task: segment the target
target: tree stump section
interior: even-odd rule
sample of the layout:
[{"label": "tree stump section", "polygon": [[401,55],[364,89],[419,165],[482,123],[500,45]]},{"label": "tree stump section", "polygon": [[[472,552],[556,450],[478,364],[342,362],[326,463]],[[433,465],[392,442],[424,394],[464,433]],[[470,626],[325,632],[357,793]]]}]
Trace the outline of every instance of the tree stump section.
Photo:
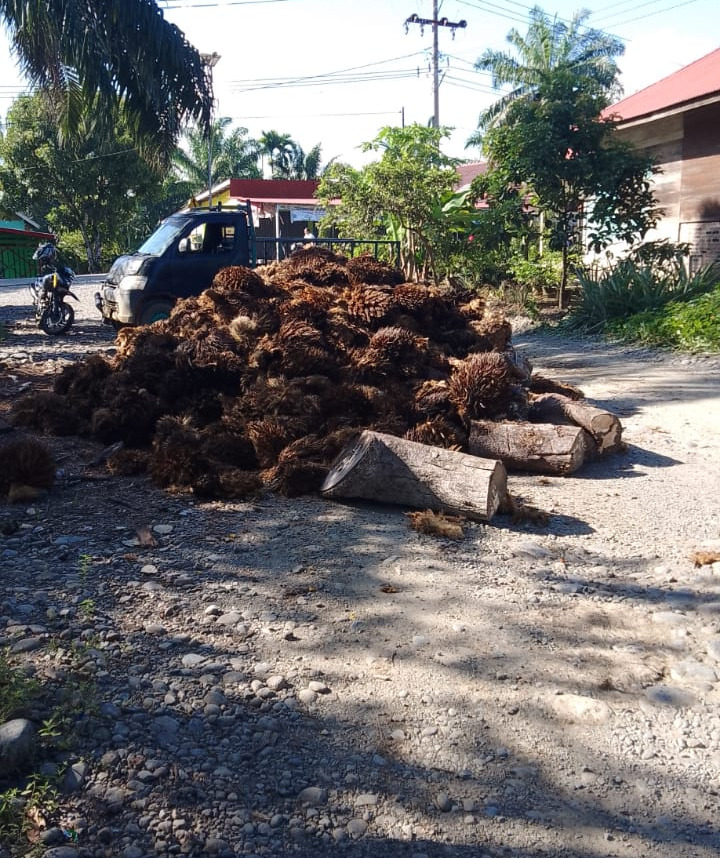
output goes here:
[{"label": "tree stump section", "polygon": [[484,457],[500,459],[508,469],[550,475],[560,475],[571,474],[596,453],[596,445],[586,431],[578,426],[516,422],[471,421],[468,447],[471,454]]},{"label": "tree stump section", "polygon": [[502,463],[415,442],[367,430],[345,449],[336,460],[321,489],[323,496],[334,498],[356,498],[464,516],[470,519],[487,521],[496,513],[507,492],[507,473]]},{"label": "tree stump section", "polygon": [[622,448],[622,426],[617,416],[612,413],[580,401],[573,400],[560,394],[543,394],[533,399],[530,409],[530,419],[539,423],[561,421],[571,423],[586,430],[596,442],[598,450],[602,453],[615,452]]}]

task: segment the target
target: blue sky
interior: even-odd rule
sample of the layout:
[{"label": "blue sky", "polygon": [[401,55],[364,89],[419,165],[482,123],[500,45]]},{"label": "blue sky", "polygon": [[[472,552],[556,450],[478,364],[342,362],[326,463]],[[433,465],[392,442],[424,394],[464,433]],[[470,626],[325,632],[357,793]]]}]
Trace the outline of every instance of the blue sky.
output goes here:
[{"label": "blue sky", "polygon": [[[385,125],[428,121],[433,109],[430,65],[432,29],[403,24],[412,14],[432,18],[432,0],[164,0],[160,5],[168,19],[180,27],[201,52],[216,52],[222,56],[214,71],[217,115],[231,117],[235,125],[246,127],[254,137],[269,129],[288,133],[307,150],[320,142],[325,162],[334,157],[358,165],[368,159],[357,148]],[[627,48],[620,64],[626,94],[633,93],[720,46],[720,1],[712,0],[588,0],[584,3],[557,1],[541,5],[549,13],[568,20],[581,7],[593,11],[588,23],[622,38]],[[463,145],[475,127],[478,113],[495,99],[488,74],[476,72],[472,64],[487,48],[506,49],[506,33],[513,27],[524,33],[531,4],[512,0],[442,0],[439,16],[454,22],[467,21],[464,29],[439,28],[441,60],[440,122],[456,129],[445,147],[448,154],[473,159],[478,152]],[[0,111],[3,115],[24,84],[16,73],[9,47],[0,51]]]}]

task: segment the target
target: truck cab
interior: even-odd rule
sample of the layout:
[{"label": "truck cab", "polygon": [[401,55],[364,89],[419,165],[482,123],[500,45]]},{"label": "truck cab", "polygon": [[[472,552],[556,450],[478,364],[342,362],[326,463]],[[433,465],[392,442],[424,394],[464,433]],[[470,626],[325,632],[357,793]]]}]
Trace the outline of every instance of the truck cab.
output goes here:
[{"label": "truck cab", "polygon": [[95,294],[95,302],[105,323],[117,327],[147,324],[168,317],[177,299],[196,296],[209,287],[216,273],[222,268],[237,265],[252,267],[256,264],[253,228],[249,208],[240,210],[195,209],[177,213],[166,218],[136,252],[118,257],[113,264],[99,292]]}]

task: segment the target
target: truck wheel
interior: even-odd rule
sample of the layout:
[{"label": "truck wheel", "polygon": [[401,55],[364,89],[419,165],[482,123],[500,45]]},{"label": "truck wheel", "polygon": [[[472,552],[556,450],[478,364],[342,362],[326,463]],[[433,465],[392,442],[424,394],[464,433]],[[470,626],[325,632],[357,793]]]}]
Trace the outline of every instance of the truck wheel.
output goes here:
[{"label": "truck wheel", "polygon": [[172,308],[172,304],[168,301],[160,300],[149,303],[143,310],[139,319],[139,324],[143,325],[147,325],[157,321],[169,318]]}]

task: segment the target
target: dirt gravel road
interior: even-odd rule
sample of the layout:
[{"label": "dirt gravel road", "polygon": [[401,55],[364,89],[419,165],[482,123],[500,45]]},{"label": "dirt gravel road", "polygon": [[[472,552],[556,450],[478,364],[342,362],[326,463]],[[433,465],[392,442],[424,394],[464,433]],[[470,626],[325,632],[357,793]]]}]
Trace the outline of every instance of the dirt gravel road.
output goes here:
[{"label": "dirt gravel road", "polygon": [[[49,496],[28,508],[0,507],[0,519],[18,518],[21,533],[0,540],[4,593],[0,613],[0,639],[38,641],[17,651],[43,676],[71,670],[73,646],[92,641],[82,668],[94,673],[100,710],[86,722],[75,753],[83,762],[75,787],[61,798],[57,827],[78,832],[78,843],[62,846],[74,856],[268,855],[479,858],[483,856],[709,858],[720,853],[720,564],[693,566],[692,551],[720,546],[720,359],[625,349],[523,329],[513,341],[542,374],[580,386],[592,401],[621,415],[627,449],[565,478],[510,475],[510,491],[551,514],[548,527],[498,518],[490,525],[468,524],[461,542],[442,541],[411,531],[402,509],[268,496],[249,503],[195,503],[191,497],[166,495],[140,480],[86,481],[96,449],[70,439],[53,439],[65,474]],[[38,338],[17,313],[16,324],[0,347],[6,408],[22,368],[113,345],[91,314],[65,342]],[[132,543],[141,524],[151,528],[156,546]]]}]

